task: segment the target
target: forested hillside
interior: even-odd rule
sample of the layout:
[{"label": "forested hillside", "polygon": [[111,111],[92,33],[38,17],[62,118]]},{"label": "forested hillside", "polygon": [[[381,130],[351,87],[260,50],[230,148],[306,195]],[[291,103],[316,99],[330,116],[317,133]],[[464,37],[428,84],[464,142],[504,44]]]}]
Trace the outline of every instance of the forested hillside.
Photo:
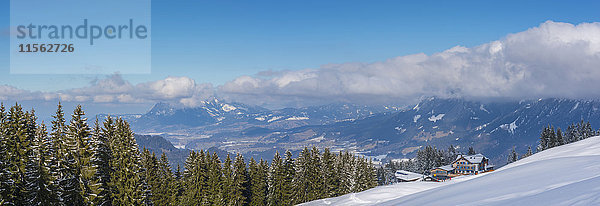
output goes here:
[{"label": "forested hillside", "polygon": [[151,152],[158,154],[165,153],[169,160],[171,168],[176,168],[178,165],[183,166],[188,155],[190,154],[191,150],[185,149],[180,149],[175,147],[168,141],[161,136],[141,135],[135,134],[135,138],[140,150],[147,149]]},{"label": "forested hillside", "polygon": [[277,152],[270,165],[264,160],[250,159],[248,165],[240,153],[233,158],[228,155],[222,163],[217,154],[201,150],[197,152],[193,151],[186,159],[183,168],[171,168],[166,153],[156,154],[146,149],[140,150],[129,124],[124,119],[107,117],[101,124],[97,119],[91,127],[81,106],[76,106],[68,122],[60,103],[48,129],[44,122],[38,122],[34,110],[26,111],[17,104],[8,109],[0,104],[0,204],[5,205],[204,205],[288,205],[365,190],[376,186],[375,171],[370,161],[347,152],[332,153],[327,148],[322,152],[315,148],[306,148],[294,159],[288,150],[283,158]]}]

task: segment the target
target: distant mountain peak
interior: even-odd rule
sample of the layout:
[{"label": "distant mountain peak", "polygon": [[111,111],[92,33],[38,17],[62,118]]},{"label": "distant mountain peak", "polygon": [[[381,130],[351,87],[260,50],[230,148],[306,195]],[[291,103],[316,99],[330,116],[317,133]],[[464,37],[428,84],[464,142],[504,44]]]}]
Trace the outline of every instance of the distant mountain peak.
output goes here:
[{"label": "distant mountain peak", "polygon": [[168,103],[162,102],[158,102],[160,103],[156,103],[153,107],[153,108],[147,113],[152,115],[159,116],[172,115],[175,109],[173,106]]}]

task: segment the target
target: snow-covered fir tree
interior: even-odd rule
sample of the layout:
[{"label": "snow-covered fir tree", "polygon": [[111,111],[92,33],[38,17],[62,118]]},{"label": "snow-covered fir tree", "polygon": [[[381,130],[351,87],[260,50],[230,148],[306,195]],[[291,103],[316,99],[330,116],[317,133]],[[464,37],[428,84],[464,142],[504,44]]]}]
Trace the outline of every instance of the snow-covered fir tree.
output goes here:
[{"label": "snow-covered fir tree", "polygon": [[533,152],[530,145],[528,148],[528,149],[525,154],[522,155],[521,158],[522,159],[530,156],[533,155]]},{"label": "snow-covered fir tree", "polygon": [[75,166],[79,175],[78,179],[83,196],[86,204],[91,203],[92,193],[90,186],[90,182],[95,171],[91,164],[92,150],[91,129],[87,123],[87,119],[81,105],[77,105],[71,116],[70,124],[67,127],[67,141],[70,151],[75,157],[76,164]]},{"label": "snow-covered fir tree", "polygon": [[278,150],[276,152],[270,166],[269,173],[268,192],[267,201],[267,205],[274,206],[279,205],[283,205],[283,198],[287,196],[287,191],[285,190],[283,182],[285,181],[285,171],[283,163],[283,159],[280,157]]},{"label": "snow-covered fir tree", "polygon": [[213,153],[209,159],[210,161],[208,167],[208,177],[207,181],[208,193],[208,203],[212,205],[221,205],[225,203],[223,196],[223,175],[221,166],[221,162],[217,154]]},{"label": "snow-covered fir tree", "polygon": [[335,154],[331,153],[329,149],[325,147],[321,160],[321,168],[320,168],[322,176],[323,187],[321,192],[325,198],[337,196],[337,189],[340,184],[340,177],[336,174],[336,170],[335,166],[336,160]]},{"label": "snow-covered fir tree", "polygon": [[[96,118],[93,129],[91,141],[93,142],[92,151],[92,156],[90,162],[95,171],[90,182],[90,187],[92,195],[90,200],[92,205],[107,206],[112,204],[111,175],[113,171],[110,164],[112,154],[106,134],[101,128],[97,118]],[[106,121],[106,125],[112,125],[112,118],[109,116]]]},{"label": "snow-covered fir tree", "polygon": [[509,164],[517,161],[519,156],[517,152],[515,151],[515,147],[513,147],[512,150],[507,159],[507,164]]},{"label": "snow-covered fir tree", "polygon": [[246,164],[242,155],[238,154],[235,160],[233,174],[233,182],[230,195],[230,205],[234,205],[239,206],[244,205],[248,203],[249,191],[248,173],[247,171]]},{"label": "snow-covered fir tree", "polygon": [[52,187],[50,174],[46,162],[47,157],[44,152],[46,151],[47,145],[44,145],[48,138],[45,125],[41,124],[37,130],[35,138],[30,146],[32,149],[30,152],[26,169],[25,180],[25,184],[27,192],[26,200],[25,202],[29,205],[57,205],[59,202],[58,196],[55,189]]}]

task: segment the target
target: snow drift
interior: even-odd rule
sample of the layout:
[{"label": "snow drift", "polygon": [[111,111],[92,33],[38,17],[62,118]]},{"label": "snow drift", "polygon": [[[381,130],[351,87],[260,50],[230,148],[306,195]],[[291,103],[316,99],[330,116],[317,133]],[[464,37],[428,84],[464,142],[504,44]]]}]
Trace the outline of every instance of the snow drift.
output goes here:
[{"label": "snow drift", "polygon": [[445,205],[583,205],[600,205],[600,136],[595,136],[584,140],[543,151],[489,173],[465,177],[442,183],[421,182],[407,183],[399,183],[394,185],[378,187],[364,192],[310,202],[305,205]]}]

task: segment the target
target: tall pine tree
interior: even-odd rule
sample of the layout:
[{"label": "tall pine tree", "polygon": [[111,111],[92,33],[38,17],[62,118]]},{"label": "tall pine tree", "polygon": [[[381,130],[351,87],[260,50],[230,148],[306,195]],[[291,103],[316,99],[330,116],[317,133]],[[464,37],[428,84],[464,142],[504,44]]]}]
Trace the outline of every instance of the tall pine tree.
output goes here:
[{"label": "tall pine tree", "polygon": [[[113,190],[111,180],[111,176],[113,172],[111,165],[112,153],[109,146],[109,142],[105,132],[101,128],[97,118],[96,118],[92,135],[92,140],[93,144],[92,151],[91,164],[95,171],[91,179],[90,186],[93,196],[91,199],[92,205],[104,206],[108,206],[112,205],[112,194]],[[109,116],[106,121],[106,125],[112,125],[112,118]],[[107,126],[108,128],[112,128],[112,126]]]},{"label": "tall pine tree", "polygon": [[8,121],[5,107],[3,103],[0,103],[0,198],[4,201],[9,200],[12,196],[12,188],[13,180],[11,179],[12,175],[10,170],[9,172],[10,158],[8,148],[9,139],[7,135]]},{"label": "tall pine tree", "polygon": [[111,162],[111,166],[114,170],[111,181],[114,187],[113,198],[113,205],[140,205],[145,200],[144,195],[147,191],[143,188],[147,183],[142,179],[140,177],[141,166],[140,165],[140,153],[137,145],[135,141],[133,133],[130,128],[128,123],[117,117],[114,127],[114,133],[109,140],[111,144],[110,148],[113,154],[113,159]]},{"label": "tall pine tree", "polygon": [[142,198],[145,204],[149,204],[147,199],[151,199],[153,203],[159,199],[153,192],[159,189],[161,185],[160,184],[160,178],[159,174],[158,161],[154,153],[152,153],[147,149],[143,147],[141,154],[141,169],[140,178],[144,179],[145,182],[141,189],[144,191],[143,197]]},{"label": "tall pine tree", "polygon": [[209,157],[208,172],[207,185],[208,189],[207,193],[209,194],[207,196],[208,200],[208,204],[213,205],[224,205],[225,203],[223,196],[223,175],[221,167],[221,163],[217,154],[213,152],[213,155]]},{"label": "tall pine tree", "polygon": [[153,202],[157,205],[168,205],[174,203],[176,199],[174,192],[176,187],[175,186],[174,177],[166,154],[163,152],[158,162],[158,168],[159,186],[155,188],[155,187],[152,188],[153,196],[154,197]]},{"label": "tall pine tree", "polygon": [[266,163],[261,159],[258,164],[252,157],[249,162],[248,169],[249,176],[250,182],[250,200],[249,205],[257,206],[260,205],[266,205],[267,187],[268,187],[267,182],[268,181],[267,177]]},{"label": "tall pine tree", "polygon": [[284,205],[284,198],[287,192],[284,187],[285,175],[285,170],[283,160],[280,156],[278,150],[276,152],[270,166],[269,171],[268,193],[267,200],[267,205],[271,206]]},{"label": "tall pine tree", "polygon": [[527,152],[521,156],[521,159],[528,157],[532,155],[533,155],[533,150],[532,152],[531,146],[529,146]]},{"label": "tall pine tree", "polygon": [[513,147],[512,150],[507,159],[507,164],[509,164],[517,161],[519,156],[518,157],[518,153],[515,151],[515,147]]},{"label": "tall pine tree", "polygon": [[6,154],[9,158],[7,164],[8,173],[11,180],[8,188],[7,188],[9,195],[5,200],[5,204],[9,204],[21,205],[26,204],[26,188],[25,176],[27,163],[29,162],[29,155],[33,152],[31,147],[35,136],[35,121],[29,113],[30,112],[24,112],[20,105],[16,104],[8,111],[6,132],[7,140],[7,147]]},{"label": "tall pine tree", "polygon": [[229,205],[233,205],[238,206],[244,205],[248,203],[249,191],[248,173],[244,159],[242,155],[238,154],[235,159],[233,175],[233,181],[231,187],[230,200]]},{"label": "tall pine tree", "polygon": [[223,187],[222,192],[224,200],[226,205],[231,205],[231,203],[234,185],[233,180],[233,164],[230,156],[229,153],[228,153],[224,162],[222,172],[223,170]]},{"label": "tall pine tree", "polygon": [[337,196],[337,189],[339,186],[340,182],[338,174],[336,172],[335,163],[336,155],[330,152],[329,148],[325,148],[321,160],[322,167],[321,168],[323,186],[322,193],[324,198],[332,197]]},{"label": "tall pine tree", "polygon": [[56,189],[52,187],[49,171],[46,160],[47,158],[45,151],[47,151],[47,142],[48,140],[46,126],[42,123],[37,130],[35,138],[31,145],[32,150],[29,155],[25,178],[27,192],[26,203],[30,205],[57,205],[59,202],[58,194]]},{"label": "tall pine tree", "polygon": [[90,181],[95,172],[95,171],[91,163],[92,151],[91,130],[87,123],[87,119],[81,105],[78,105],[73,112],[70,123],[67,127],[68,128],[67,137],[67,143],[71,151],[75,158],[76,163],[75,166],[79,177],[77,178],[80,185],[81,194],[85,200],[85,204],[89,204],[91,201],[92,195],[91,197],[92,192],[90,186]]}]

